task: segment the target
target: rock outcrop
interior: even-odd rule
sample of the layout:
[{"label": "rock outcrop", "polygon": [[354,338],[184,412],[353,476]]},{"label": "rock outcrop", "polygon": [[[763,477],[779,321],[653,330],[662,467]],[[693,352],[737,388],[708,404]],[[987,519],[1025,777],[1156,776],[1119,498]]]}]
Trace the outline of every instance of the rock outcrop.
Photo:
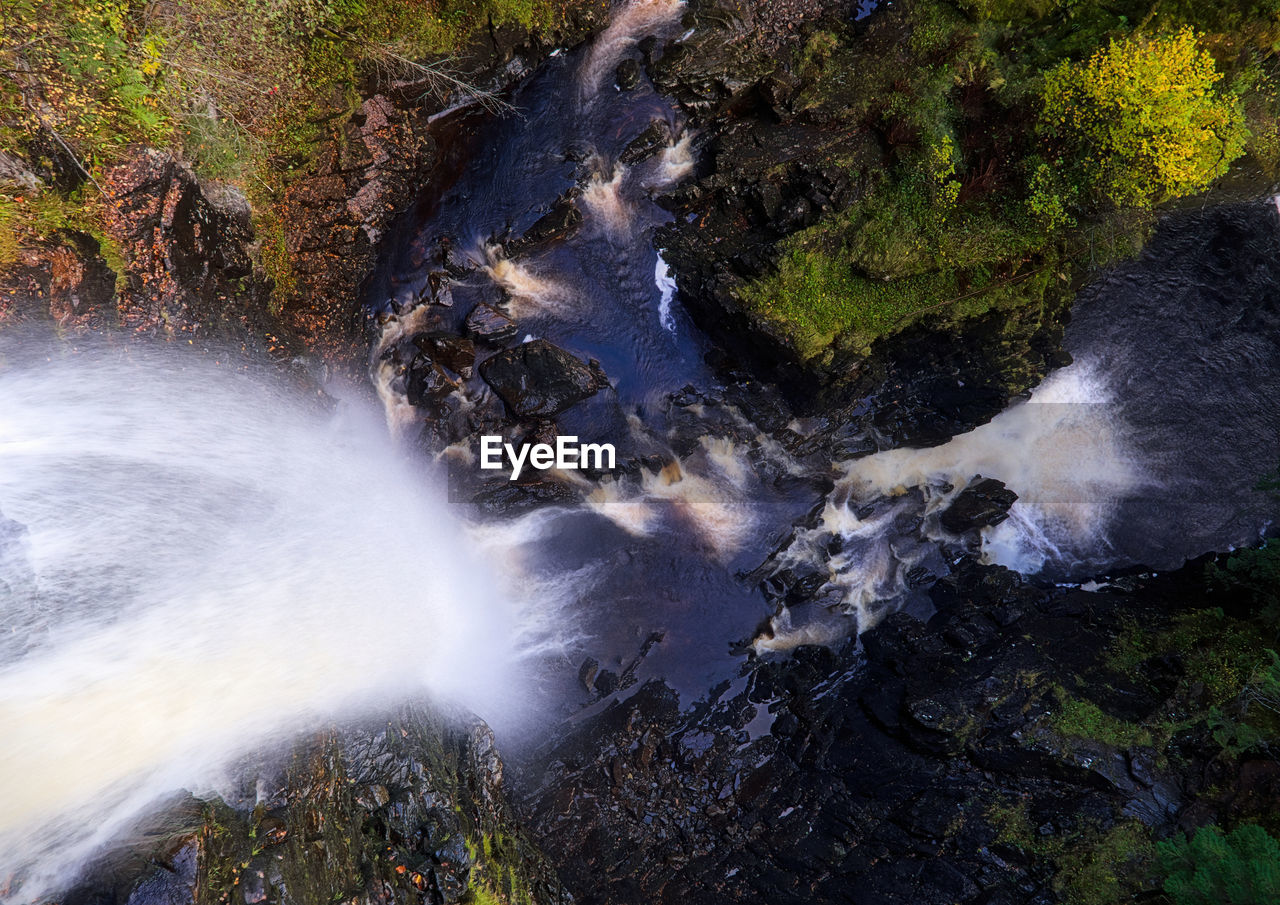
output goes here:
[{"label": "rock outcrop", "polygon": [[288,757],[242,770],[234,790],[217,799],[188,801],[151,821],[140,837],[158,840],[149,847],[116,854],[93,869],[83,883],[62,900],[67,905],[211,905],[215,903],[301,905],[337,901],[374,905],[418,905],[500,900],[555,905],[569,901],[553,872],[514,822],[506,802],[502,766],[490,730],[476,719],[409,705],[384,720],[327,730],[297,745]]},{"label": "rock outcrop", "polygon": [[[1152,857],[1151,840],[1193,824],[1223,806],[1220,788],[1252,787],[1248,776],[1271,768],[1249,757],[1232,772],[1216,761],[1203,724],[1186,729],[1172,759],[1155,758],[1142,733],[1082,736],[1082,728],[1061,715],[1068,704],[1110,726],[1155,725],[1164,713],[1186,713],[1180,663],[1155,656],[1131,673],[1117,673],[1107,653],[1119,626],[1132,617],[1158,623],[1182,577],[1133,591],[1086,592],[1037,589],[1004,569],[968,564],[933,590],[938,613],[928,624],[898,613],[862,636],[861,649],[799,648],[791,658],[754,661],[737,681],[713,691],[708,701],[688,708],[661,682],[653,680],[552,740],[522,767],[523,802],[534,832],[561,865],[561,875],[579,902],[840,902],[913,905],[1097,901],[1118,872],[1131,892],[1150,882],[1139,865],[1126,874],[1124,860]],[[1246,792],[1231,793],[1230,801],[1257,801]]]},{"label": "rock outcrop", "polygon": [[533,340],[488,358],[480,366],[480,374],[518,417],[554,417],[576,403],[588,398],[608,383],[601,370],[581,361],[566,351],[544,340]]}]

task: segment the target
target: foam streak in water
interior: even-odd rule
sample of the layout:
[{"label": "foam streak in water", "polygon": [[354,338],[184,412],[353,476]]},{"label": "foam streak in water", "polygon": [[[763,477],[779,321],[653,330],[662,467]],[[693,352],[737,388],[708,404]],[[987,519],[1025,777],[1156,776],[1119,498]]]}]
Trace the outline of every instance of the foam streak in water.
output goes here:
[{"label": "foam streak in water", "polygon": [[606,77],[617,65],[626,53],[648,35],[662,32],[677,22],[685,7],[685,0],[629,0],[616,9],[609,24],[596,40],[584,62],[580,79],[580,92],[584,101],[589,101],[598,93]]},{"label": "foam streak in water", "polygon": [[1014,405],[985,425],[935,448],[891,450],[851,462],[841,484],[859,502],[900,492],[906,488],[951,485],[952,492],[931,494],[928,511],[941,510],[975,475],[998,478],[1020,495],[1008,520],[985,534],[984,549],[988,559],[1028,573],[1040,570],[1049,560],[1084,557],[1104,541],[1111,515],[1117,502],[1150,483],[1131,450],[1101,369],[1083,360],[1050,376],[1026,403]]}]

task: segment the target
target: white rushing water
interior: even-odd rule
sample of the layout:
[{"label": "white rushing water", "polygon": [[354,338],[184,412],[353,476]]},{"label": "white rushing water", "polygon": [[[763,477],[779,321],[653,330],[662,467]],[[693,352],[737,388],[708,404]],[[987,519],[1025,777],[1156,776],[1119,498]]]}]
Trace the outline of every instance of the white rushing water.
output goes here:
[{"label": "white rushing water", "polygon": [[[939,516],[974,477],[996,478],[1019,495],[1006,520],[981,532],[983,558],[1030,575],[1050,566],[1069,569],[1074,563],[1104,560],[1116,507],[1136,494],[1153,491],[1154,482],[1135,445],[1115,399],[1105,367],[1083,359],[1049,376],[1027,401],[1014,404],[986,424],[934,448],[897,448],[846,462],[816,526],[803,531],[778,564],[785,567],[804,561],[826,561],[829,587],[838,593],[839,610],[854,617],[857,631],[865,631],[900,604],[913,569],[946,570],[938,548],[955,541],[939,523]],[[847,631],[839,624],[825,621],[792,629],[785,614],[775,622],[773,635],[756,643],[758,648],[781,649],[811,641],[815,633]],[[834,536],[840,539],[840,552],[827,557],[820,554]]]},{"label": "white rushing water", "polygon": [[20,881],[3,901],[22,902],[69,879],[75,865],[171,791],[210,784],[230,757],[276,742],[313,723],[414,697],[448,698],[492,720],[512,720],[521,703],[514,678],[521,656],[539,649],[537,614],[530,601],[516,601],[491,564],[475,567],[461,525],[391,448],[377,417],[347,405],[335,417],[255,380],[208,362],[92,354],[0,370],[0,512],[26,528],[18,548],[0,557],[0,886],[16,873]]},{"label": "white rushing water", "polygon": [[983,550],[987,559],[1025,573],[1038,572],[1049,560],[1081,557],[1103,543],[1117,502],[1147,485],[1148,479],[1131,446],[1101,366],[1083,360],[1050,375],[1025,403],[1015,404],[988,423],[935,448],[890,450],[850,463],[842,483],[860,500],[896,493],[908,487],[952,485],[952,492],[930,494],[929,511],[939,511],[975,476],[998,478],[1019,495],[1006,521],[983,533]]},{"label": "white rushing water", "polygon": [[671,274],[667,264],[660,253],[656,257],[654,278],[660,293],[659,312],[659,321],[662,327],[670,333],[674,333],[676,329],[674,318],[671,310],[677,288],[675,278]]},{"label": "white rushing water", "polygon": [[579,88],[582,101],[588,102],[596,96],[608,76],[626,53],[636,46],[645,35],[663,32],[677,24],[686,7],[685,0],[631,0],[616,7],[611,16],[609,24],[593,43],[590,51],[584,61],[580,75]]}]

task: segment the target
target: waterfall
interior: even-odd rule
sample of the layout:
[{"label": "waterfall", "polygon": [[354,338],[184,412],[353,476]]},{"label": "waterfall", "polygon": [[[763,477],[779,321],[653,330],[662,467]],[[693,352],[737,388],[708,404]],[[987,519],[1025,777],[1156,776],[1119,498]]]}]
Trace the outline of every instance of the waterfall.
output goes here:
[{"label": "waterfall", "polygon": [[390,446],[376,416],[352,402],[326,413],[318,401],[207,360],[134,350],[127,355],[88,351],[0,371],[0,512],[22,527],[0,567],[0,878],[17,875],[15,901],[25,901],[66,882],[77,862],[126,830],[138,815],[176,789],[209,787],[230,757],[285,741],[303,727],[362,708],[423,696],[457,702],[495,721],[511,720],[521,705],[521,656],[539,652],[541,610],[554,595],[519,601],[494,567],[502,551],[492,550],[481,568],[454,514]]}]

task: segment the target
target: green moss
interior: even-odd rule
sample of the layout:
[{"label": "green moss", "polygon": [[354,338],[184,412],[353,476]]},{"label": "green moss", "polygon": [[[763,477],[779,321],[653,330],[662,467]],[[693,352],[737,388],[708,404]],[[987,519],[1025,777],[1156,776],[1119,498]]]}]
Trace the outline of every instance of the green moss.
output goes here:
[{"label": "green moss", "polygon": [[1131,900],[1134,893],[1152,887],[1156,849],[1148,831],[1139,821],[1125,821],[1102,833],[1086,834],[1084,838],[1064,846],[1057,858],[1058,871],[1053,884],[1068,905],[1117,905]]},{"label": "green moss", "polygon": [[18,219],[21,213],[20,205],[9,199],[0,197],[0,267],[9,266],[17,261],[20,248],[20,240],[18,230]]},{"label": "green moss", "polygon": [[1090,701],[1075,698],[1059,685],[1054,691],[1059,703],[1059,709],[1052,715],[1051,724],[1055,731],[1069,737],[1093,740],[1118,748],[1151,745],[1154,740],[1151,730],[1145,727],[1112,717]]},{"label": "green moss", "polygon": [[461,901],[465,905],[505,905],[504,900],[491,890],[481,885],[473,885],[464,896]]},{"label": "green moss", "polygon": [[903,319],[919,308],[922,300],[927,298],[929,276],[891,284],[880,284],[854,273],[848,257],[822,249],[820,236],[802,234],[787,242],[777,272],[771,276],[747,286],[741,292],[742,301],[760,316],[784,328],[800,353],[806,359],[817,355],[839,336],[845,335],[861,346],[890,331]]},{"label": "green moss", "polygon": [[1055,869],[1052,886],[1067,905],[1114,905],[1129,901],[1136,892],[1153,888],[1156,848],[1146,827],[1136,820],[1126,820],[1104,828],[1091,824],[1082,825],[1067,835],[1039,834],[1032,826],[1025,802],[997,802],[986,810],[986,819],[997,831],[996,840],[1052,862]]}]

